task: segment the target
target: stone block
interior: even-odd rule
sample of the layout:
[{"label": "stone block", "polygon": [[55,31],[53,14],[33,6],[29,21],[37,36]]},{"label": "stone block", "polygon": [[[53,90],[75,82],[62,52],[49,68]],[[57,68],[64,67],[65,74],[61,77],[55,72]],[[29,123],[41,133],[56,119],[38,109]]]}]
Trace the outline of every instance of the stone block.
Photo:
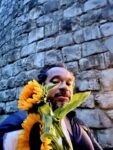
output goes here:
[{"label": "stone block", "polygon": [[99,65],[98,59],[97,55],[92,55],[94,56],[88,56],[90,57],[80,59],[79,62],[80,68],[83,72],[83,70],[92,69],[97,69]]},{"label": "stone block", "polygon": [[66,33],[68,34],[63,34],[56,37],[56,47],[61,47],[66,46],[72,44],[73,44],[72,34],[70,33]]},{"label": "stone block", "polygon": [[38,69],[43,67],[44,65],[45,58],[45,54],[46,53],[43,52],[35,54],[34,61],[33,63],[34,67]]},{"label": "stone block", "polygon": [[112,69],[107,69],[102,71],[100,74],[100,84],[103,92],[104,91],[112,91],[113,89],[113,78],[112,73],[113,75],[113,69],[111,68]]},{"label": "stone block", "polygon": [[49,13],[51,14],[44,15],[39,17],[36,22],[37,22],[37,24],[39,27],[44,26],[48,24],[53,22],[53,14]]},{"label": "stone block", "polygon": [[45,14],[50,13],[54,11],[58,10],[60,5],[59,0],[54,0],[56,1],[53,0],[49,0],[51,1],[47,1],[43,6],[44,6],[44,10]]},{"label": "stone block", "polygon": [[9,79],[7,78],[12,77],[13,73],[14,64],[8,64],[10,65],[6,65],[6,66],[2,68],[2,75],[3,79]]},{"label": "stone block", "polygon": [[7,84],[7,80],[0,80],[0,92],[2,90],[6,90],[8,85]]},{"label": "stone block", "polygon": [[63,1],[65,0],[60,0],[60,5],[61,7],[66,6],[68,6],[75,2],[74,0],[67,0]]},{"label": "stone block", "polygon": [[27,34],[22,34],[22,35],[15,37],[15,48],[21,47],[28,44],[28,38]]},{"label": "stone block", "polygon": [[6,65],[7,64],[7,60],[2,56],[0,58],[0,68]]},{"label": "stone block", "polygon": [[109,129],[104,130],[106,129],[98,131],[97,133],[97,137],[99,141],[102,146],[107,148],[108,149],[112,149],[113,147],[113,128],[109,128]]},{"label": "stone block", "polygon": [[6,107],[5,112],[8,113],[12,113],[16,111],[17,111],[17,101],[16,100],[14,101],[8,102],[6,103]]},{"label": "stone block", "polygon": [[0,92],[0,102],[4,102],[14,100],[16,96],[16,90],[15,89],[11,89],[9,90],[5,90]]},{"label": "stone block", "polygon": [[84,10],[85,12],[90,10],[100,8],[107,5],[107,1],[105,0],[101,1],[95,0],[91,0],[93,1],[88,0],[84,5]]},{"label": "stone block", "polygon": [[77,16],[81,14],[82,14],[82,10],[81,7],[75,4],[76,5],[72,5],[74,6],[68,8],[64,10],[64,18],[68,18]]},{"label": "stone block", "polygon": [[94,100],[94,95],[92,93],[81,105],[80,107],[83,108],[94,108],[95,107]]},{"label": "stone block", "polygon": [[34,53],[36,53],[36,43],[31,43],[31,44],[24,46],[21,51],[21,57],[24,57],[30,55]]},{"label": "stone block", "polygon": [[80,72],[77,74],[77,78],[81,80],[85,80],[94,79],[99,79],[100,73],[100,71],[95,69],[96,70],[89,70]]},{"label": "stone block", "polygon": [[62,52],[64,61],[67,62],[71,61],[78,60],[81,58],[81,46],[79,45],[75,45],[73,46],[69,46],[62,48]]},{"label": "stone block", "polygon": [[113,107],[113,101],[112,100],[113,96],[113,92],[112,91],[110,92],[99,93],[95,95],[95,101],[97,105],[101,108],[106,109],[112,109]]},{"label": "stone block", "polygon": [[83,32],[84,40],[87,41],[100,38],[101,36],[101,34],[98,26],[92,25],[94,26],[90,26],[83,28]]},{"label": "stone block", "polygon": [[102,45],[104,44],[99,41],[95,40],[96,41],[87,42],[83,44],[82,45],[82,52],[83,58],[85,56],[89,56],[90,55],[99,53],[107,51],[106,50],[106,48]]},{"label": "stone block", "polygon": [[94,24],[95,22],[99,22],[101,19],[102,14],[102,10],[100,9],[96,10],[98,9],[94,10],[93,10],[81,15],[80,18],[79,16],[81,26],[88,26]]},{"label": "stone block", "polygon": [[56,64],[58,62],[62,62],[62,58],[61,53],[59,50],[52,50],[45,53],[45,64]]},{"label": "stone block", "polygon": [[55,34],[59,31],[59,24],[56,22],[55,22],[51,24],[47,24],[45,27],[45,37],[54,35]]},{"label": "stone block", "polygon": [[32,8],[29,13],[28,16],[29,19],[34,20],[32,19],[36,19],[40,16],[43,15],[44,11],[43,13],[43,7],[39,7],[35,6],[37,7]]},{"label": "stone block", "polygon": [[105,46],[107,50],[109,50],[113,55],[113,36],[112,36],[108,38],[107,37],[104,43]]},{"label": "stone block", "polygon": [[56,46],[55,42],[55,38],[47,38],[43,40],[42,40],[37,43],[37,51],[41,51],[54,48]]},{"label": "stone block", "polygon": [[79,70],[78,63],[77,61],[72,61],[74,62],[70,62],[66,63],[67,68],[75,75],[77,74]]},{"label": "stone block", "polygon": [[27,71],[27,74],[26,72],[28,79],[29,80],[38,80],[38,78],[39,70],[37,69],[38,70],[34,69],[33,70]]},{"label": "stone block", "polygon": [[29,43],[36,41],[43,38],[44,36],[44,28],[42,26],[41,28],[37,28],[33,30],[29,33],[28,40]]},{"label": "stone block", "polygon": [[92,80],[77,80],[76,84],[77,82],[77,85],[76,85],[79,90],[80,91],[84,91],[88,90],[95,91],[100,90],[100,86],[98,82],[98,80],[94,79],[90,79]]},{"label": "stone block", "polygon": [[73,36],[74,38],[74,42],[77,43],[81,43],[85,41],[84,38],[83,34],[83,30],[82,29],[80,30],[75,31]]},{"label": "stone block", "polygon": [[77,109],[76,111],[78,118],[79,118],[85,123],[87,123],[85,124],[92,128],[101,128],[99,129],[103,128],[107,128],[112,127],[112,123],[109,118],[108,118],[104,112],[98,109]]},{"label": "stone block", "polygon": [[[113,110],[109,110],[105,112],[107,113],[107,114],[110,119],[113,120]],[[111,108],[113,109],[113,107]]]},{"label": "stone block", "polygon": [[110,5],[113,5],[113,0],[109,0]]},{"label": "stone block", "polygon": [[111,22],[103,24],[100,26],[100,29],[104,37],[108,36],[113,35],[113,23]]}]

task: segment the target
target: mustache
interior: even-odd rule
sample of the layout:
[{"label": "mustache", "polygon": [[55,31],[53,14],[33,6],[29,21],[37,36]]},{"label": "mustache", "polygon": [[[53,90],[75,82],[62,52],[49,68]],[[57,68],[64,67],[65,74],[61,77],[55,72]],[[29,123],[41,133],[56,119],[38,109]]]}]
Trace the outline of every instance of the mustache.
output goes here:
[{"label": "mustache", "polygon": [[60,93],[56,93],[55,96],[56,97],[62,96],[65,97],[69,97],[70,99],[70,93],[68,92],[58,92]]}]

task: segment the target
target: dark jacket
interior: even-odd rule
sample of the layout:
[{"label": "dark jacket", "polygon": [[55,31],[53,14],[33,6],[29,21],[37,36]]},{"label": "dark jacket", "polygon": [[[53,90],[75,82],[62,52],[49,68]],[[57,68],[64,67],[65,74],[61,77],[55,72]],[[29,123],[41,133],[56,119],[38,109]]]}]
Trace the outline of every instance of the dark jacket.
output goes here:
[{"label": "dark jacket", "polygon": [[[84,124],[82,121],[77,118],[76,117],[75,113],[73,112],[72,112],[67,115],[68,119],[69,118],[72,129],[72,131],[73,135],[70,135],[72,142],[74,150],[102,150],[102,149],[93,136],[90,131]],[[6,133],[12,131],[18,130],[22,128],[21,125],[21,124],[26,117],[27,117],[27,113],[23,111],[19,111],[17,112],[12,115],[11,115],[5,120],[0,124],[0,150],[3,150],[3,138],[5,134]],[[32,149],[35,150],[35,148]]]}]

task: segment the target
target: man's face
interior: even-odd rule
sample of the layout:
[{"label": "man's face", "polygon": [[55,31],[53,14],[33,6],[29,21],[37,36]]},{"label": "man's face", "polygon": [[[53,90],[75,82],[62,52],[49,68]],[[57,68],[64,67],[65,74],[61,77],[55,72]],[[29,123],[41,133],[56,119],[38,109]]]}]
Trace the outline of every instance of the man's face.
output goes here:
[{"label": "man's face", "polygon": [[45,84],[50,84],[52,83],[56,85],[49,91],[48,96],[48,100],[52,101],[51,102],[54,106],[55,107],[60,107],[64,105],[64,104],[69,102],[73,94],[74,78],[72,74],[66,69],[61,67],[56,67],[49,69],[47,73],[48,74],[47,78],[45,82]]}]

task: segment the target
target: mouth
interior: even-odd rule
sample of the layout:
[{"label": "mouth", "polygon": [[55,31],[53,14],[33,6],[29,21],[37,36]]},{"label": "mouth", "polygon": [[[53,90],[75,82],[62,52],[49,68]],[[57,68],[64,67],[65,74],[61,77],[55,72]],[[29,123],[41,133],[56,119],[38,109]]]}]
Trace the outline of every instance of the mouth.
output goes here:
[{"label": "mouth", "polygon": [[63,101],[69,102],[68,101],[70,100],[70,96],[67,94],[56,94],[55,96],[58,100],[62,102]]}]

